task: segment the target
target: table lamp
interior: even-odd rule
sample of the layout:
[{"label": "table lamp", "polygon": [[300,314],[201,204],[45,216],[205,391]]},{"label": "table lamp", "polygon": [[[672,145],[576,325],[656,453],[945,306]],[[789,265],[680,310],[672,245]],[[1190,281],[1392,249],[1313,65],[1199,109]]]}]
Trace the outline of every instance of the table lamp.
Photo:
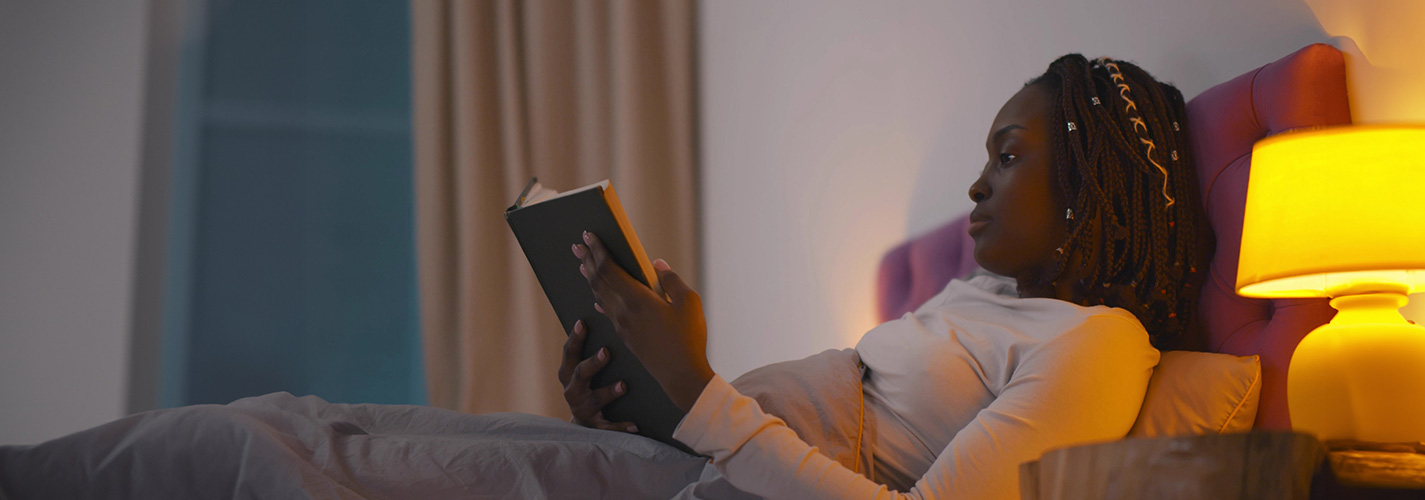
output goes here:
[{"label": "table lamp", "polygon": [[1280,134],[1258,142],[1254,145],[1244,217],[1236,288],[1238,295],[1261,298],[1327,297],[1338,312],[1331,321],[1307,334],[1297,346],[1288,369],[1288,406],[1293,427],[1322,439],[1388,442],[1425,442],[1425,328],[1405,320],[1399,312],[1409,294],[1425,290],[1425,125],[1389,126],[1368,125],[1336,127]]},{"label": "table lamp", "polygon": [[1254,144],[1237,275],[1237,294],[1257,298],[1330,298],[1335,317],[1300,340],[1287,371],[1287,403],[1292,427],[1327,440],[1366,440],[1370,442],[1425,442],[1425,328],[1406,321],[1399,311],[1409,293],[1425,291],[1425,125],[1351,125],[1274,135]]}]

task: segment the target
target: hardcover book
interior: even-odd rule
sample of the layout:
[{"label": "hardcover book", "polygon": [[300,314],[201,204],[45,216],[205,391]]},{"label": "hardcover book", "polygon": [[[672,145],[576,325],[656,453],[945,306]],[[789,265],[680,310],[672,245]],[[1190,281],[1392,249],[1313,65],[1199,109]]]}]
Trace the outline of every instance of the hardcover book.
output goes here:
[{"label": "hardcover book", "polygon": [[640,434],[674,446],[690,453],[694,453],[671,436],[685,413],[672,402],[655,379],[620,339],[611,320],[594,309],[594,297],[587,280],[579,273],[580,260],[572,254],[571,245],[582,242],[582,233],[586,230],[598,236],[608,250],[610,258],[635,279],[663,295],[651,263],[627,219],[614,191],[607,180],[563,193],[541,186],[536,178],[529,182],[514,204],[505,211],[505,218],[520,245],[567,335],[576,321],[583,319],[587,333],[580,358],[587,359],[606,346],[610,352],[610,362],[592,378],[591,387],[597,389],[624,380],[627,392],[604,407],[603,416],[611,422],[629,421],[637,425]]}]

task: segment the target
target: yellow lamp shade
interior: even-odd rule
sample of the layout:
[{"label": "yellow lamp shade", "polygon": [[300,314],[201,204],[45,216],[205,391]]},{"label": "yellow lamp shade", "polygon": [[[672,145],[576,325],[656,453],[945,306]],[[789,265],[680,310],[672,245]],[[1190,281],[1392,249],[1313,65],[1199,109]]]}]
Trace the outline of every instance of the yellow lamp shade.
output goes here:
[{"label": "yellow lamp shade", "polygon": [[1260,141],[1254,146],[1243,226],[1237,285],[1239,295],[1264,298],[1293,297],[1328,297],[1375,291],[1410,293],[1425,291],[1425,126],[1349,126],[1282,134]]}]

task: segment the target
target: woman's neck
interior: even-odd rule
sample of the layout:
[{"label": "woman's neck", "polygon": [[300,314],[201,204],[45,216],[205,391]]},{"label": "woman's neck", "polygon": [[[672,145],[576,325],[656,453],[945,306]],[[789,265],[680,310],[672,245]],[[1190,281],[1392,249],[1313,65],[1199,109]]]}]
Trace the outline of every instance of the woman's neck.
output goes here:
[{"label": "woman's neck", "polygon": [[1050,298],[1077,303],[1071,280],[1065,280],[1064,279],[1046,284],[1036,284],[1032,282],[1028,282],[1024,279],[1017,279],[1019,295],[1022,298]]},{"label": "woman's neck", "polygon": [[1079,280],[1086,278],[1087,270],[1082,258],[1077,251],[1069,257],[1069,261],[1064,267],[1063,273],[1053,280],[1044,280],[1043,276],[1051,276],[1058,265],[1057,259],[1046,263],[1033,270],[1016,277],[1017,287],[1021,298],[1052,298],[1082,305],[1076,292],[1074,286]]}]

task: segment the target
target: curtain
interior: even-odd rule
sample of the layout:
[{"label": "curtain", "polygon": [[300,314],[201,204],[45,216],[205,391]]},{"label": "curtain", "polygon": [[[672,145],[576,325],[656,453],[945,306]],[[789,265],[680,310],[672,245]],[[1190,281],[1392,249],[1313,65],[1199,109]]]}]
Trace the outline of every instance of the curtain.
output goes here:
[{"label": "curtain", "polygon": [[694,285],[698,272],[694,8],[692,0],[628,1],[413,0],[412,5],[414,141],[419,293],[429,400],[432,405],[470,412],[516,411],[567,418],[568,413],[556,375],[565,334],[502,216],[531,176],[560,191],[610,179],[651,258],[664,258]]}]

